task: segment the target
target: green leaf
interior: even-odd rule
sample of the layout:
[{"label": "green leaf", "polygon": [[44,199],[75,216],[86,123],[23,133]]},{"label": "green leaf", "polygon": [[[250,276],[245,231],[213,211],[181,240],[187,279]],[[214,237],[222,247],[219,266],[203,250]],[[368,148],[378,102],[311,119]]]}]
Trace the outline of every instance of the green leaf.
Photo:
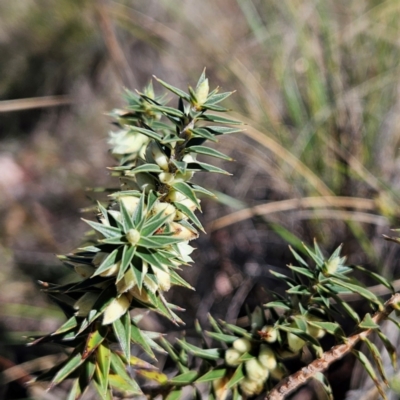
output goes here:
[{"label": "green leaf", "polygon": [[83,357],[82,359],[81,349],[78,348],[73,352],[63,364],[51,382],[50,387],[52,387],[60,383],[65,379],[81,365],[84,361]]},{"label": "green leaf", "polygon": [[143,246],[149,248],[158,248],[170,246],[170,245],[179,243],[183,241],[182,239],[165,235],[159,234],[161,235],[156,235],[145,237],[141,237],[141,238],[138,243],[138,245]]},{"label": "green leaf", "polygon": [[360,322],[359,327],[362,329],[379,329],[379,325],[374,322],[370,314],[368,312],[364,317],[362,321]]},{"label": "green leaf", "polygon": [[101,343],[97,350],[96,355],[96,361],[97,367],[95,371],[96,376],[99,387],[99,392],[105,394],[107,390],[108,386],[108,382],[109,372],[111,360],[111,354],[110,349],[106,346]]},{"label": "green leaf", "polygon": [[272,301],[265,304],[265,307],[270,308],[281,308],[285,310],[291,310],[292,308],[285,302],[287,301]]},{"label": "green leaf", "polygon": [[387,397],[381,385],[373,368],[373,367],[368,359],[361,351],[354,349],[353,348],[352,352],[357,358],[363,366],[366,371],[374,382],[376,387],[383,399],[387,400]]},{"label": "green leaf", "polygon": [[125,175],[128,176],[133,176],[137,173],[145,172],[148,173],[161,173],[163,170],[156,164],[144,164],[126,172]]},{"label": "green leaf", "polygon": [[[215,135],[208,130],[204,128],[194,128],[196,129],[191,129],[190,132],[192,133],[194,138],[201,138],[206,139],[211,141],[216,142],[219,140],[215,138]],[[188,148],[190,149],[195,146],[190,146],[190,141],[189,144]]]},{"label": "green leaf", "polygon": [[83,352],[82,357],[83,359],[87,359],[98,347],[103,341],[107,335],[107,331],[108,331],[106,327],[98,327],[93,331],[88,334],[85,346]]},{"label": "green leaf", "polygon": [[184,116],[183,112],[175,108],[171,107],[164,106],[152,105],[152,109],[160,112],[167,116],[177,117],[179,118],[183,118]]},{"label": "green leaf", "polygon": [[225,92],[223,93],[217,93],[209,97],[205,103],[203,104],[206,105],[213,105],[218,103],[224,100],[232,94],[235,92]]},{"label": "green leaf", "polygon": [[130,125],[129,127],[131,132],[137,132],[149,137],[158,141],[162,140],[162,136],[154,131],[153,130],[141,128]]},{"label": "green leaf", "polygon": [[218,167],[213,166],[213,165],[202,162],[201,162],[195,161],[197,162],[189,163],[188,166],[188,170],[193,171],[205,171],[213,173],[218,173],[226,175],[231,175],[230,173]]},{"label": "green leaf", "polygon": [[315,276],[313,272],[306,268],[293,266],[294,265],[289,265],[288,267],[292,270],[302,275],[306,276],[311,279],[315,279]]},{"label": "green leaf", "polygon": [[219,158],[230,161],[234,160],[230,157],[218,151],[213,149],[206,146],[192,146],[188,148],[189,153],[190,152],[194,152],[194,153],[207,155],[213,157]]},{"label": "green leaf", "polygon": [[170,383],[174,385],[187,385],[191,383],[195,380],[198,375],[198,372],[196,371],[190,371],[176,376],[170,380]]},{"label": "green leaf", "polygon": [[116,264],[119,259],[121,256],[121,249],[119,248],[114,250],[112,250],[114,251],[107,256],[107,257],[96,270],[93,275],[93,277],[99,275],[104,272],[111,268],[114,264]]},{"label": "green leaf", "polygon": [[194,290],[195,289],[178,274],[174,271],[173,270],[169,270],[169,273],[171,278],[171,282],[172,284],[182,286],[192,290]]},{"label": "green leaf", "polygon": [[213,134],[218,135],[230,134],[240,132],[244,130],[240,128],[225,127],[223,126],[207,126],[203,128],[206,129],[213,133]]},{"label": "green leaf", "polygon": [[233,343],[236,339],[240,338],[237,336],[229,335],[227,334],[214,332],[210,332],[206,331],[206,335],[212,338],[228,344]]},{"label": "green leaf", "polygon": [[185,92],[180,89],[173,86],[165,82],[153,75],[154,79],[155,79],[163,86],[178,96],[189,102],[190,100],[190,96]]},{"label": "green leaf", "polygon": [[245,375],[243,369],[243,364],[240,364],[227,384],[227,388],[230,389],[231,389],[235,386],[242,380],[244,379]]},{"label": "green leaf", "polygon": [[118,237],[121,236],[121,230],[117,228],[110,226],[103,225],[103,224],[88,220],[84,219],[81,219],[88,224],[97,231],[99,232],[106,238]]},{"label": "green leaf", "polygon": [[135,372],[148,380],[154,381],[161,385],[162,385],[168,382],[168,376],[158,371],[151,370],[145,369],[147,370],[137,369]]},{"label": "green leaf", "polygon": [[217,368],[219,369],[214,369],[209,371],[202,376],[196,380],[196,383],[200,383],[211,382],[215,381],[215,380],[223,378],[226,374],[227,373],[227,369],[225,368]]},{"label": "green leaf", "polygon": [[217,197],[214,193],[200,186],[193,184],[192,183],[192,188],[194,192],[196,192],[201,193],[210,197],[215,198]]},{"label": "green leaf", "polygon": [[[130,386],[129,387],[128,391],[133,394],[142,394],[142,392],[139,386],[136,381],[131,378],[126,372],[124,363],[121,359],[117,353],[111,352],[111,369],[124,380],[126,381],[126,385]],[[110,376],[111,378],[111,373]]]},{"label": "green leaf", "polygon": [[185,341],[177,339],[178,344],[185,350],[189,352],[197,357],[204,359],[213,360],[217,360],[221,358],[223,351],[224,350],[216,348],[212,349],[203,349],[196,346],[190,344]]},{"label": "green leaf", "polygon": [[355,268],[361,271],[370,276],[378,282],[389,289],[393,294],[395,290],[390,282],[390,281],[383,277],[379,274],[371,271],[361,266],[355,266]]},{"label": "green leaf", "polygon": [[185,205],[181,203],[177,202],[173,202],[174,206],[180,211],[182,212],[193,221],[193,222],[201,231],[205,232],[203,227],[201,223],[193,211]]},{"label": "green leaf", "polygon": [[216,123],[228,124],[235,125],[242,125],[242,122],[235,120],[230,119],[222,117],[218,115],[210,114],[203,114],[197,118],[200,120],[204,120]]},{"label": "green leaf", "polygon": [[178,388],[180,389],[175,389],[169,393],[165,400],[177,400],[181,399],[182,393],[182,389]]},{"label": "green leaf", "polygon": [[125,273],[129,267],[132,260],[136,252],[137,248],[136,246],[126,245],[123,248],[120,267],[119,268],[117,277],[116,281],[118,282],[123,278]]},{"label": "green leaf", "polygon": [[201,208],[197,198],[194,192],[190,186],[187,183],[183,182],[179,182],[173,184],[174,189],[186,196],[188,198],[195,203],[198,209],[201,210]]},{"label": "green leaf", "polygon": [[148,219],[143,226],[141,230],[141,235],[144,236],[148,236],[152,235],[155,231],[164,225],[167,220],[172,216],[168,215],[164,215],[164,211],[162,210],[157,214]]},{"label": "green leaf", "polygon": [[[139,387],[133,379],[129,378],[129,382],[118,374],[110,374],[109,379],[109,384],[118,391],[123,392],[125,396],[132,396],[142,394],[142,393]],[[134,384],[132,383],[135,382]]]},{"label": "green leaf", "polygon": [[66,399],[67,400],[78,400],[81,395],[82,394],[80,389],[79,378],[77,379],[75,379],[73,384]]},{"label": "green leaf", "polygon": [[397,370],[397,358],[396,349],[388,338],[382,332],[378,330],[376,332],[384,345],[390,357],[392,365],[394,370]]},{"label": "green leaf", "polygon": [[382,306],[382,302],[379,300],[377,296],[367,289],[362,287],[361,286],[342,281],[336,278],[332,277],[330,277],[330,282],[337,285],[347,289],[354,293],[357,293],[368,300],[380,306]]},{"label": "green leaf", "polygon": [[130,358],[130,352],[131,330],[131,325],[130,316],[127,311],[121,318],[113,322],[113,329],[116,336],[126,359],[129,360]]},{"label": "green leaf", "polygon": [[141,331],[133,322],[131,325],[131,333],[130,331],[131,337],[131,341],[136,344],[137,344],[142,347],[145,352],[153,359],[155,360],[156,359],[154,354],[146,339],[146,335],[143,333]]},{"label": "green leaf", "polygon": [[299,337],[305,341],[314,344],[314,345],[319,347],[320,345],[317,339],[300,329],[288,326],[278,325],[277,328],[286,332],[292,333],[293,334]]},{"label": "green leaf", "polygon": [[52,336],[67,332],[77,327],[78,323],[77,318],[76,316],[73,316],[68,320],[59,328],[54,332],[51,334]]},{"label": "green leaf", "polygon": [[334,322],[314,321],[310,321],[310,320],[306,322],[311,326],[319,328],[324,330],[328,333],[335,336],[340,338],[345,337],[345,333],[343,331],[341,327],[338,323]]},{"label": "green leaf", "polygon": [[374,360],[380,375],[382,379],[386,385],[389,385],[385,370],[385,367],[384,367],[381,353],[374,343],[372,342],[367,338],[365,338],[361,339],[365,342]]}]

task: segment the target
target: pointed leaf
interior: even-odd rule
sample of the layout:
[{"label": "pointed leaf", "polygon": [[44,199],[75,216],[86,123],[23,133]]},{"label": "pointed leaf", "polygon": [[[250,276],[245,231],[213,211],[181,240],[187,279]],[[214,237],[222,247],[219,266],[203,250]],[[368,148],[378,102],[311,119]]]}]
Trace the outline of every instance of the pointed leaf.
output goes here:
[{"label": "pointed leaf", "polygon": [[244,379],[245,375],[243,369],[243,364],[240,364],[227,384],[227,388],[230,389],[237,385],[240,381]]},{"label": "pointed leaf", "polygon": [[137,173],[145,172],[150,173],[159,173],[163,171],[157,164],[153,164],[147,163],[149,164],[144,164],[137,167],[126,172],[125,175],[128,176],[133,176]]},{"label": "pointed leaf", "polygon": [[226,374],[227,373],[227,369],[225,368],[217,368],[219,369],[214,369],[210,371],[209,371],[202,376],[196,380],[196,383],[212,382],[218,379],[219,379],[223,378]]},{"label": "pointed leaf", "polygon": [[195,380],[198,375],[198,372],[196,371],[190,371],[176,376],[170,380],[170,383],[174,385],[186,385],[191,383]]},{"label": "pointed leaf", "polygon": [[131,330],[131,324],[130,317],[129,313],[125,313],[121,318],[113,322],[113,329],[116,336],[126,359],[130,360],[130,352]]},{"label": "pointed leaf", "polygon": [[141,128],[130,125],[129,127],[131,132],[137,132],[149,137],[158,141],[162,140],[162,136],[154,131],[150,129]]},{"label": "pointed leaf", "polygon": [[105,238],[118,237],[122,234],[121,233],[120,229],[111,226],[107,226],[100,223],[84,219],[81,219],[88,224],[97,231],[101,233]]},{"label": "pointed leaf", "polygon": [[213,157],[220,158],[226,160],[232,161],[233,159],[230,157],[218,151],[213,149],[206,146],[192,146],[189,148],[190,152],[194,152],[194,153],[207,155]]},{"label": "pointed leaf", "polygon": [[178,344],[185,350],[189,352],[197,357],[204,359],[213,360],[217,360],[221,358],[223,354],[223,350],[221,349],[216,348],[212,349],[203,349],[196,346],[190,344],[182,340],[178,339],[177,340]]},{"label": "pointed leaf", "polygon": [[183,182],[180,182],[172,184],[173,188],[187,197],[192,201],[195,203],[199,210],[201,210],[201,208],[197,198],[194,192],[190,186],[187,183]]}]

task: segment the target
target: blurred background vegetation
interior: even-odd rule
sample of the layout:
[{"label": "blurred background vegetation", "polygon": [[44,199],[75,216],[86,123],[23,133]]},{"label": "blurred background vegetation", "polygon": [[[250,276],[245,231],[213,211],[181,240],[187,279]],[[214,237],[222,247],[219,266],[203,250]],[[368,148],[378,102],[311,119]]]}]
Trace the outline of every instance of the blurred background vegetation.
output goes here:
[{"label": "blurred background vegetation", "polygon": [[[237,160],[224,167],[233,173],[233,177],[207,177],[204,185],[218,192],[219,202],[203,199],[203,220],[209,234],[197,240],[196,265],[184,274],[197,291],[189,294],[186,289],[170,291],[169,298],[185,307],[188,335],[196,318],[205,323],[208,313],[232,321],[245,315],[245,302],[251,308],[268,300],[265,288],[277,286],[268,270],[282,271],[291,260],[287,244],[299,248],[299,243],[317,241],[329,253],[342,242],[350,263],[363,265],[392,279],[399,275],[398,249],[381,238],[392,227],[399,227],[400,167],[399,151],[400,141],[400,2],[369,0],[218,0],[120,0],[112,1],[76,0],[17,0],[0,2],[0,261],[0,369],[23,363],[23,370],[15,368],[2,375],[1,399],[40,398],[65,399],[66,387],[47,394],[38,386],[28,392],[23,388],[24,376],[50,366],[58,350],[49,348],[25,348],[23,336],[56,329],[63,315],[39,292],[36,280],[59,282],[70,279],[68,271],[54,257],[78,246],[85,229],[79,210],[89,206],[93,193],[84,188],[114,184],[105,167],[114,164],[107,151],[107,131],[112,129],[106,112],[122,104],[123,87],[142,88],[153,74],[184,90],[188,82],[193,86],[205,66],[212,85],[238,92],[227,100],[233,116],[247,123],[246,130],[221,141],[216,146]],[[334,366],[328,375],[335,381],[335,398],[342,399],[350,388],[361,390],[362,382],[349,357]],[[163,321],[150,316],[148,325],[166,332],[173,329]],[[305,387],[293,397],[297,399],[322,398]]]}]

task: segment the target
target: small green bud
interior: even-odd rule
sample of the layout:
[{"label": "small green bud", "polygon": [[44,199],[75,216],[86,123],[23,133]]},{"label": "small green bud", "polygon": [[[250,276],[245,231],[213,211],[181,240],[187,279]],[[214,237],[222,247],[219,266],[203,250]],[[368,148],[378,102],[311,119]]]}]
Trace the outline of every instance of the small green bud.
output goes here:
[{"label": "small green bud", "polygon": [[130,229],[126,234],[126,238],[131,245],[134,246],[137,244],[140,239],[140,233],[138,230],[134,229]]}]

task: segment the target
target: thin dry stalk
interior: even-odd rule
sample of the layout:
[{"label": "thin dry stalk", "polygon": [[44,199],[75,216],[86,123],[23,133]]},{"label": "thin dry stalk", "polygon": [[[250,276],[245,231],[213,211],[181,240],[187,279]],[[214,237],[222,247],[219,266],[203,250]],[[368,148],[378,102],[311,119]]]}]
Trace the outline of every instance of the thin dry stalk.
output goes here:
[{"label": "thin dry stalk", "polygon": [[72,103],[72,99],[66,95],[60,95],[58,96],[48,96],[31,98],[27,98],[11,100],[0,101],[0,113],[18,111],[31,109],[52,107],[59,106],[68,105]]},{"label": "thin dry stalk", "polygon": [[[321,358],[317,359],[297,372],[284,379],[269,392],[265,398],[265,400],[282,400],[292,392],[301,386],[316,374],[324,371],[334,362],[340,359],[352,350],[355,345],[361,340],[364,339],[374,331],[373,329],[368,329],[347,338],[346,343],[335,346],[323,354]],[[383,310],[376,313],[372,318],[373,322],[378,324],[387,319],[393,310],[399,305],[400,299],[400,293],[395,293],[385,304]]]},{"label": "thin dry stalk", "polygon": [[308,197],[297,199],[291,199],[280,201],[272,202],[241,210],[215,220],[207,230],[211,232],[255,216],[262,216],[273,213],[305,208],[347,207],[362,210],[376,210],[376,204],[374,200],[362,198],[331,196],[319,196],[317,197]]}]

